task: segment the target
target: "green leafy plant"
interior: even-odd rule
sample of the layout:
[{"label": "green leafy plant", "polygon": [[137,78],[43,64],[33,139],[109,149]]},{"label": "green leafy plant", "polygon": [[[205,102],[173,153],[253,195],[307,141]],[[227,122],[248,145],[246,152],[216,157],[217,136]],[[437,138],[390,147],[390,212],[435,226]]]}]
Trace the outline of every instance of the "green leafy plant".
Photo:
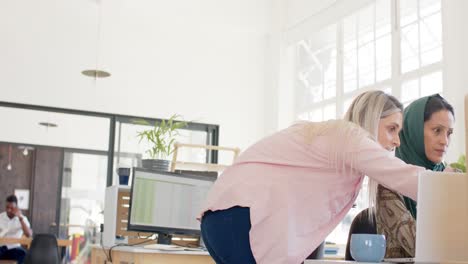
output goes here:
[{"label": "green leafy plant", "polygon": [[466,172],[466,165],[465,160],[466,162],[466,157],[463,153],[459,158],[457,162],[453,163],[450,164],[450,167],[461,170],[462,172]]},{"label": "green leafy plant", "polygon": [[[152,159],[165,159],[173,153],[174,149],[174,144],[177,136],[179,135],[178,130],[182,128],[187,126],[187,122],[183,121],[177,121],[175,120],[181,117],[178,115],[173,115],[167,120],[163,120],[160,122],[156,121],[151,129],[146,130],[138,132],[137,137],[139,137],[140,141],[144,140],[151,144],[151,148],[146,151]],[[138,120],[134,120],[134,123],[142,125],[152,126],[152,124],[145,120],[140,119]]]}]

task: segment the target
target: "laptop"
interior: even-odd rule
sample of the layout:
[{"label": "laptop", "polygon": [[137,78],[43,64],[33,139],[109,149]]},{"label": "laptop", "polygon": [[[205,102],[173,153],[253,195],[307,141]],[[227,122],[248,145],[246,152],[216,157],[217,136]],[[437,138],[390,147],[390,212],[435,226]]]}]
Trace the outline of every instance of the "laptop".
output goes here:
[{"label": "laptop", "polygon": [[413,263],[415,262],[414,258],[384,258],[383,262],[394,263]]}]

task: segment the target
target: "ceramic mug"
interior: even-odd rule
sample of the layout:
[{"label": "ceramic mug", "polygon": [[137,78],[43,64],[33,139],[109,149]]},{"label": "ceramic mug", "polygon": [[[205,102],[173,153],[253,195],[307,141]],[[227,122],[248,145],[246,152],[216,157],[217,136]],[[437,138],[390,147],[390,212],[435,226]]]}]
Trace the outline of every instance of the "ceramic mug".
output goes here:
[{"label": "ceramic mug", "polygon": [[350,251],[351,255],[356,261],[361,262],[381,262],[385,256],[386,250],[386,240],[384,235],[374,234],[352,234],[350,244]]}]

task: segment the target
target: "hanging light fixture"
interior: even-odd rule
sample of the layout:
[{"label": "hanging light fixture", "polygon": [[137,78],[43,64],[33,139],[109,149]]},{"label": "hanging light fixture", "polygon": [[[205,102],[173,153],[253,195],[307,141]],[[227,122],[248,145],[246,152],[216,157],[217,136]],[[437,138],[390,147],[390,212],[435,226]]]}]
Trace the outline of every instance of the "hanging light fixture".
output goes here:
[{"label": "hanging light fixture", "polygon": [[23,155],[26,156],[30,153],[28,152],[34,150],[34,147],[28,146],[24,146],[20,145],[22,146],[18,146],[18,149],[22,150]]},{"label": "hanging light fixture", "polygon": [[87,70],[83,70],[81,73],[86,76],[94,78],[105,78],[110,76],[111,74],[108,72],[96,69],[91,69]]},{"label": "hanging light fixture", "polygon": [[9,147],[8,158],[8,164],[6,168],[9,171],[13,170],[12,169],[11,161],[11,157],[12,147],[10,143]]},{"label": "hanging light fixture", "polygon": [[57,127],[58,125],[54,123],[48,122],[39,122],[38,124],[47,128],[53,127]]},{"label": "hanging light fixture", "polygon": [[93,69],[86,69],[80,72],[85,76],[90,77],[95,79],[100,78],[104,78],[109,77],[112,75],[110,73],[101,69],[99,69],[99,61],[101,32],[102,24],[102,1],[97,0],[96,3],[98,7],[98,11],[97,15],[98,19],[97,28],[97,36],[96,49],[96,53],[95,68]]}]

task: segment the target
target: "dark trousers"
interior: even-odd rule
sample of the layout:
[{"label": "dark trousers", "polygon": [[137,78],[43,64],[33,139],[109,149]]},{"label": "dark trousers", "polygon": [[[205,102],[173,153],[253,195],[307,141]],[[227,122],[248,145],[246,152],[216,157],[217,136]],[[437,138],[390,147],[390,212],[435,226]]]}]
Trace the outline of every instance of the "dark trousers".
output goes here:
[{"label": "dark trousers", "polygon": [[19,247],[9,249],[5,246],[1,246],[3,247],[0,247],[0,260],[15,260],[19,263],[17,264],[22,264],[24,260],[26,253],[26,252],[23,248]]},{"label": "dark trousers", "polygon": [[203,240],[208,251],[217,264],[255,264],[256,262],[253,256],[249,239],[249,232],[251,227],[250,218],[250,209],[248,208],[236,206],[225,210],[215,211],[216,212],[209,211],[205,212],[201,222],[201,232]]}]

